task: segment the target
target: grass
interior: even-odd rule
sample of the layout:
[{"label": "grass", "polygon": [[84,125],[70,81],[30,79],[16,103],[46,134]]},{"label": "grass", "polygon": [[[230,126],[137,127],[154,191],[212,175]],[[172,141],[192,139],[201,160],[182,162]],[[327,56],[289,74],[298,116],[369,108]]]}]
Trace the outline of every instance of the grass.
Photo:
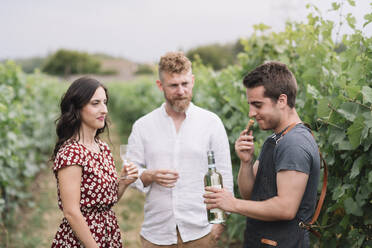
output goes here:
[{"label": "grass", "polygon": [[31,201],[28,206],[24,206],[17,210],[13,215],[12,222],[7,229],[8,235],[8,240],[3,243],[0,241],[1,247],[12,248],[16,248],[25,247],[29,248],[44,247],[50,247],[53,236],[52,232],[57,230],[58,226],[54,226],[54,223],[58,223],[62,217],[62,213],[58,210],[55,184],[54,180],[54,176],[51,171],[48,169],[37,176],[30,190],[31,194]]}]

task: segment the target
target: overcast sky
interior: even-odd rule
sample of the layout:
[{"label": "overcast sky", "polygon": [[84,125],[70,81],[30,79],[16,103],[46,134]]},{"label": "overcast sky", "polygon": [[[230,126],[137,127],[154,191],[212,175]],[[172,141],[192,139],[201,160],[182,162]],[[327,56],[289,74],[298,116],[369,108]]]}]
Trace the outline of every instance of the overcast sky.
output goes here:
[{"label": "overcast sky", "polygon": [[[196,0],[88,0],[0,0],[0,59],[15,58],[35,56],[44,56],[61,48],[73,49],[90,52],[101,52],[130,59],[137,62],[157,61],[160,56],[167,51],[181,49],[186,50],[196,46],[217,42],[222,43],[234,41],[241,37],[248,37],[252,32],[254,24],[264,23],[272,27],[274,31],[282,30],[286,20],[305,21],[306,15],[310,12],[305,7],[306,3],[312,2],[319,7],[323,15],[337,21],[337,14],[327,12],[331,7],[331,0]],[[343,14],[352,13],[357,19],[357,26],[362,29],[363,17],[366,13],[372,13],[371,0],[356,0],[356,7],[350,7],[346,2]],[[372,23],[362,30],[369,37],[372,33]],[[348,28],[343,30],[348,33]]]}]

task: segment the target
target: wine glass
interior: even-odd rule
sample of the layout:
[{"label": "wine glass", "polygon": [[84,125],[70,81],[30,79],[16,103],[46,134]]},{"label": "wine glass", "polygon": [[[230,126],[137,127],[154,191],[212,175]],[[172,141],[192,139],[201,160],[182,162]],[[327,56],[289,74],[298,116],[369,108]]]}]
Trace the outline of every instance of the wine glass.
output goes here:
[{"label": "wine glass", "polygon": [[[127,167],[130,163],[131,162],[129,158],[128,157],[128,145],[126,144],[121,144],[120,147],[120,156],[123,162],[123,167],[124,165],[125,170],[127,170]],[[121,179],[130,179],[130,176],[129,178],[126,174],[126,176],[122,176]]]}]

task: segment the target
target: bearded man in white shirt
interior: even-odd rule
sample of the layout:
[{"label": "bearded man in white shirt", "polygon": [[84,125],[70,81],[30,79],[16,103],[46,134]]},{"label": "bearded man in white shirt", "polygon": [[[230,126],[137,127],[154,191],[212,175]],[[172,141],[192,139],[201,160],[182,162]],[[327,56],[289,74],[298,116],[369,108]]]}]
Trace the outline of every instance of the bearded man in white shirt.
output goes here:
[{"label": "bearded man in white shirt", "polygon": [[134,123],[128,142],[130,156],[132,161],[139,166],[139,178],[133,185],[147,194],[144,209],[144,220],[140,234],[143,248],[165,247],[182,247],[186,248],[197,247],[207,248],[216,246],[216,242],[224,230],[224,226],[220,224],[208,224],[206,206],[203,201],[204,187],[203,179],[208,169],[207,161],[207,150],[214,150],[217,171],[222,174],[225,188],[233,193],[233,181],[229,145],[227,136],[222,122],[216,114],[196,106],[191,102],[194,83],[194,75],[192,74],[191,63],[182,52],[170,52],[161,57],[159,64],[159,79],[156,83],[159,89],[164,93],[165,103],[160,107],[142,117]]}]

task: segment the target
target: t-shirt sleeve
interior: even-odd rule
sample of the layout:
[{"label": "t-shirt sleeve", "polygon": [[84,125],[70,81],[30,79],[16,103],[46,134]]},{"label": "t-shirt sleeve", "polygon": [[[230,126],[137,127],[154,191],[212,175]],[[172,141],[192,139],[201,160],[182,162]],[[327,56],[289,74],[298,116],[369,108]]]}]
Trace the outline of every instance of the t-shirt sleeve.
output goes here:
[{"label": "t-shirt sleeve", "polygon": [[303,146],[297,145],[286,145],[282,146],[277,150],[275,158],[276,171],[278,172],[282,170],[293,170],[309,174],[311,169],[312,159],[309,153]]},{"label": "t-shirt sleeve", "polygon": [[82,156],[80,152],[77,148],[71,147],[65,147],[63,150],[58,152],[54,162],[54,165],[53,170],[56,171],[65,167],[73,165],[78,165],[83,166],[83,161]]}]

